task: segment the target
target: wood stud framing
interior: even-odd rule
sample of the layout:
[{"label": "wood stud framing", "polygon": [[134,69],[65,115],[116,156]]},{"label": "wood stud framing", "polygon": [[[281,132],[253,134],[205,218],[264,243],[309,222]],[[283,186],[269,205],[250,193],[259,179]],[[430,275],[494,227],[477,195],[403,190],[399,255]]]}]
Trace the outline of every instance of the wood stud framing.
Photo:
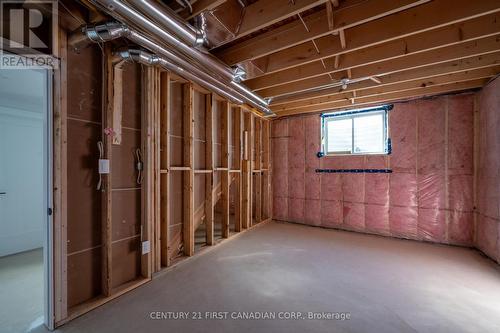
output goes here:
[{"label": "wood stud framing", "polygon": [[205,215],[206,241],[207,245],[214,245],[214,198],[213,194],[214,184],[214,180],[213,171],[214,167],[213,136],[213,110],[217,102],[214,94],[207,94],[205,101],[205,129],[206,133],[205,168],[212,170],[211,172],[206,174],[205,179],[206,183],[205,184],[206,189],[205,194]]},{"label": "wood stud framing", "polygon": [[168,195],[168,190],[170,186],[170,174],[167,172],[170,165],[170,137],[169,133],[170,123],[170,105],[169,101],[171,93],[170,88],[170,74],[164,71],[161,75],[161,91],[160,96],[161,100],[160,123],[160,135],[159,139],[160,153],[160,163],[159,167],[160,177],[160,185],[161,207],[159,208],[160,218],[160,256],[161,266],[169,266],[171,260],[168,247],[169,231],[168,219],[170,212],[170,205]]},{"label": "wood stud framing", "polygon": [[230,201],[229,194],[230,189],[229,156],[229,132],[230,128],[229,119],[229,114],[231,111],[231,104],[225,100],[221,112],[221,129],[222,133],[221,137],[222,141],[221,153],[222,165],[221,180],[222,192],[221,196],[222,208],[222,238],[229,238]]},{"label": "wood stud framing", "polygon": [[[102,175],[103,179],[102,200],[103,211],[102,224],[102,278],[102,292],[104,296],[111,296],[112,271],[112,264],[111,260],[112,256],[112,186],[110,175]],[[105,45],[104,53],[105,55],[105,66],[102,72],[106,73],[105,82],[106,91],[103,97],[106,101],[106,109],[102,116],[102,132],[105,133],[105,129],[112,126],[113,121],[114,81],[114,67],[111,46]],[[109,160],[109,168],[112,169],[112,136],[103,134],[104,159]]]},{"label": "wood stud framing", "polygon": [[[158,89],[159,95],[155,97],[159,100],[157,119],[157,130],[152,140],[156,143],[158,156],[155,170],[158,184],[157,191],[159,199],[156,220],[156,253],[154,270],[158,271],[173,264],[172,247],[176,244],[170,244],[170,213],[173,209],[168,198],[172,195],[170,185],[172,172],[180,172],[183,176],[183,219],[182,223],[183,235],[183,251],[185,256],[195,255],[194,235],[200,223],[204,223],[206,232],[205,236],[207,245],[215,245],[215,205],[219,196],[222,208],[222,238],[230,238],[230,224],[234,210],[234,230],[238,232],[251,226],[251,179],[252,172],[251,159],[244,161],[244,137],[245,123],[252,132],[251,119],[269,127],[269,121],[257,116],[241,107],[233,105],[214,94],[208,93],[195,85],[181,80],[170,73],[163,71]],[[174,153],[170,134],[171,110],[172,87],[173,81],[182,84],[182,111],[183,127],[182,145],[183,165],[172,166],[171,157]],[[200,110],[195,109],[194,97],[195,93],[201,93],[204,98],[204,115],[205,141],[204,161],[205,169],[196,169],[194,163],[196,158],[194,134],[196,115]],[[204,202],[200,212],[194,205],[194,174],[202,174],[205,178]],[[219,122],[220,140],[220,166],[216,163],[215,121]],[[219,173],[219,184],[215,183],[214,173]],[[245,176],[247,176],[247,193],[244,184]],[[247,142],[252,150],[253,144],[248,140]],[[243,172],[246,163],[248,172]],[[246,212],[249,219],[243,218]],[[270,147],[261,149],[269,151]],[[248,207],[245,211],[245,200]],[[265,199],[263,194],[260,201]]]},{"label": "wood stud framing", "polygon": [[[478,88],[500,72],[500,5],[497,0],[364,0],[258,0],[246,6],[232,41],[226,41],[211,52],[229,65],[252,61],[259,70],[243,83],[263,97],[272,97],[271,108],[278,116],[327,111]],[[207,245],[215,245],[215,210],[220,199],[223,238],[230,238],[230,223],[234,220],[234,230],[238,232],[272,217],[270,134],[270,123],[247,106],[237,106],[177,76],[154,67],[142,66],[140,145],[144,160],[143,179],[141,186],[141,245],[149,243],[150,250],[140,254],[140,279],[114,288],[113,265],[113,201],[111,175],[103,175],[102,206],[100,258],[102,296],[68,310],[67,251],[67,132],[67,35],[60,30],[58,55],[61,62],[54,76],[54,146],[54,218],[55,320],[59,324],[105,302],[150,279],[153,273],[172,265],[180,255],[191,256],[195,254],[195,234],[197,227],[204,222]],[[121,65],[113,62],[111,43],[104,45],[102,76],[103,90],[102,131],[109,134],[102,136],[104,158],[112,161],[113,146],[125,143],[125,127],[122,135],[122,102],[125,92],[120,89],[126,80]],[[198,0],[193,5],[193,13],[180,12],[181,17],[190,18],[203,11],[215,9],[228,0]],[[204,181],[204,200],[199,207],[195,207],[195,177]],[[178,184],[183,207],[172,207],[171,200],[174,181]],[[183,119],[172,119],[172,100],[182,95],[179,105]],[[204,119],[200,120],[195,106],[199,94],[204,98]],[[204,121],[205,138],[195,138],[195,121]],[[172,213],[179,209],[183,211],[172,226]],[[203,155],[203,168],[196,169],[198,154]],[[182,125],[182,134],[171,132],[175,125]],[[345,78],[352,80],[343,89],[339,82]],[[203,151],[197,152],[195,145],[204,141]],[[173,240],[174,228],[180,228],[178,239]]]},{"label": "wood stud framing", "polygon": [[183,191],[184,195],[184,219],[183,228],[184,250],[184,254],[191,257],[194,253],[194,194],[193,190],[194,184],[194,174],[193,170],[194,154],[193,143],[194,121],[193,107],[194,91],[193,85],[191,83],[183,84],[183,120],[184,142],[184,166],[190,169],[185,171],[184,178],[184,187]]},{"label": "wood stud framing", "polygon": [[54,71],[54,83],[53,98],[55,102],[53,112],[53,223],[54,259],[54,319],[56,323],[60,322],[68,316],[67,287],[67,198],[67,104],[67,37],[66,32],[62,29],[57,29],[57,37],[59,40],[59,47],[57,54],[60,60],[60,67]]},{"label": "wood stud framing", "polygon": [[232,168],[230,177],[234,177],[233,181],[235,189],[236,196],[234,200],[235,229],[235,232],[240,232],[242,228],[242,178],[241,174],[242,154],[242,112],[240,107],[235,106],[232,111],[233,113],[233,144],[234,150],[233,155]]}]

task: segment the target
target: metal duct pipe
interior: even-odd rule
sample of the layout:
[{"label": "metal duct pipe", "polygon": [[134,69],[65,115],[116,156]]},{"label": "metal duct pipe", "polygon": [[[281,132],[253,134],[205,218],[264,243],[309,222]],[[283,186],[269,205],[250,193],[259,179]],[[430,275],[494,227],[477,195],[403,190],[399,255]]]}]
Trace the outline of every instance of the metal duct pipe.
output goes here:
[{"label": "metal duct pipe", "polygon": [[[249,99],[234,89],[225,85],[213,77],[198,68],[176,54],[168,50],[152,40],[146,37],[124,24],[116,22],[108,22],[94,25],[90,25],[82,28],[82,31],[90,40],[102,42],[109,41],[115,38],[121,37],[125,37],[137,44],[148,49],[153,52],[162,56],[169,60],[172,65],[177,67],[174,71],[179,71],[179,68],[182,69],[182,76],[187,78],[185,73],[189,73],[194,74],[198,81],[192,80],[198,83],[199,79],[203,81],[200,85],[204,86],[217,87],[216,92],[225,97],[239,104],[243,104],[245,100],[250,103]],[[257,108],[266,114],[273,114],[268,108],[256,105]],[[110,28],[110,31],[105,30]]]},{"label": "metal duct pipe", "polygon": [[187,24],[168,8],[154,1],[148,0],[137,0],[130,3],[135,7],[157,22],[160,26],[179,37],[181,39],[187,44],[197,48],[202,48],[205,41],[205,36],[203,31],[199,30],[188,24]]},{"label": "metal duct pipe", "polygon": [[121,59],[134,61],[149,66],[158,65],[181,76],[202,86],[228,99],[234,103],[243,104],[243,101],[233,96],[217,86],[203,80],[197,76],[170,62],[163,58],[145,51],[136,49],[126,49],[115,52]]},{"label": "metal duct pipe", "polygon": [[[235,77],[231,68],[222,63],[216,58],[208,54],[205,54],[196,49],[190,47],[163,29],[140,13],[131,8],[124,3],[118,0],[91,0],[95,3],[105,8],[106,12],[117,19],[125,22],[129,21],[134,25],[143,29],[176,50],[178,50],[183,54],[197,61],[202,66],[215,73],[228,83],[232,83]],[[243,85],[237,84],[233,88],[244,96],[246,101],[250,104],[269,114],[271,113],[268,108],[268,103],[262,98]]]},{"label": "metal duct pipe", "polygon": [[[199,78],[211,86],[219,87],[217,91],[224,91],[221,87],[228,88],[208,74],[202,71],[187,61],[168,50],[162,47],[153,41],[147,38],[141,34],[131,29],[124,24],[116,22],[108,22],[94,25],[90,25],[82,28],[82,31],[90,40],[104,42],[120,37],[125,37],[139,45],[140,45],[162,55],[171,61],[172,65],[182,68],[182,73],[190,72],[194,74]],[[229,93],[225,93],[224,96],[242,105],[245,97],[232,89],[229,88]],[[112,31],[106,31],[106,28],[112,29]]]},{"label": "metal duct pipe", "polygon": [[109,14],[119,20],[137,27],[146,32],[149,33],[163,41],[171,47],[194,59],[204,66],[223,78],[231,80],[233,79],[233,72],[229,67],[223,64],[215,58],[207,56],[194,49],[181,41],[168,32],[164,30],[140,13],[132,8],[127,4],[118,0],[92,0],[97,4],[102,6],[107,12]]}]

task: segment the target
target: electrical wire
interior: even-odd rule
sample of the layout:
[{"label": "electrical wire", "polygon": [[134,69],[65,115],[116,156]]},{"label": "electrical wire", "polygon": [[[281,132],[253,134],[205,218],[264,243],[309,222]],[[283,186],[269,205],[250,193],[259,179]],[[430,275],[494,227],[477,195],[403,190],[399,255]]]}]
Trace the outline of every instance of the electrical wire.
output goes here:
[{"label": "electrical wire", "polygon": [[140,148],[137,148],[135,152],[136,162],[136,168],[138,172],[137,178],[136,181],[138,185],[141,185],[143,180],[143,175],[142,170],[143,172],[143,167],[142,156]]}]

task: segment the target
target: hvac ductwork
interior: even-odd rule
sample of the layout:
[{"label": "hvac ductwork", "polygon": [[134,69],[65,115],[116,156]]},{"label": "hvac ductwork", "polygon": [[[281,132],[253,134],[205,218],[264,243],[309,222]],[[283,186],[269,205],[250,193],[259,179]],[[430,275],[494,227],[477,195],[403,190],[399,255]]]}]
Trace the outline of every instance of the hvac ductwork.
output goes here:
[{"label": "hvac ductwork", "polygon": [[[206,88],[213,91],[237,104],[242,104],[249,100],[247,98],[232,88],[227,86],[172,52],[138,32],[121,23],[113,22],[99,24],[86,26],[81,30],[90,40],[104,42],[112,40],[113,38],[124,37],[139,45],[144,47],[153,52],[164,61],[159,64],[168,69],[187,79],[197,83]],[[268,109],[258,108],[267,114],[271,114]],[[130,56],[130,59],[137,61],[140,59]],[[158,63],[150,63],[147,65],[155,65]],[[112,31],[106,31],[107,28],[112,29]]]},{"label": "hvac ductwork", "polygon": [[168,8],[166,6],[162,6],[156,2],[148,0],[138,0],[132,2],[133,6],[137,8],[159,24],[161,27],[174,34],[187,44],[202,50],[203,52],[203,45],[205,41],[205,37],[203,31],[197,29],[186,23]]},{"label": "hvac ductwork", "polygon": [[181,76],[206,88],[235,103],[240,104],[245,103],[240,99],[236,98],[217,86],[203,80],[199,77],[191,73],[161,57],[142,50],[134,49],[124,49],[116,52],[116,55],[125,60],[137,62],[149,66],[158,65]]},{"label": "hvac ductwork", "polygon": [[[128,5],[118,0],[91,0],[95,3],[103,8],[109,14],[118,20],[138,28],[152,35],[154,39],[162,44],[166,47],[172,48],[180,53],[185,57],[192,59],[204,70],[208,70],[219,78],[223,83],[228,85],[236,91],[250,105],[254,106],[268,115],[272,115],[265,100],[246,87],[234,81],[235,75],[232,69],[221,62],[210,54],[206,54],[186,44],[167,31],[161,28],[158,24],[153,22],[145,16],[135,10]],[[161,52],[146,45],[138,44],[147,48],[152,51],[159,53],[172,60],[177,63],[177,62]],[[156,10],[164,16],[168,17],[170,15],[157,5]],[[175,25],[169,24],[170,29],[174,29]],[[166,50],[157,43],[152,44]],[[183,34],[177,31],[176,35]],[[155,19],[160,20],[160,15]],[[178,63],[181,67],[185,67],[182,64]],[[183,61],[189,63],[185,58]]]}]

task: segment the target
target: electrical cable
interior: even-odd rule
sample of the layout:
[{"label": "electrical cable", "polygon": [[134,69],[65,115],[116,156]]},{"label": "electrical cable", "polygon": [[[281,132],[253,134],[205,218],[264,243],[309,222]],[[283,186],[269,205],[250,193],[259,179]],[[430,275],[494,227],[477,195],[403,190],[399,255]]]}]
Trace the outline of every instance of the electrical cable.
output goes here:
[{"label": "electrical cable", "polygon": [[136,181],[138,185],[140,185],[142,184],[143,176],[143,172],[142,174],[143,167],[142,156],[140,148],[137,148],[135,152],[136,162],[136,168],[138,172],[138,175]]}]

